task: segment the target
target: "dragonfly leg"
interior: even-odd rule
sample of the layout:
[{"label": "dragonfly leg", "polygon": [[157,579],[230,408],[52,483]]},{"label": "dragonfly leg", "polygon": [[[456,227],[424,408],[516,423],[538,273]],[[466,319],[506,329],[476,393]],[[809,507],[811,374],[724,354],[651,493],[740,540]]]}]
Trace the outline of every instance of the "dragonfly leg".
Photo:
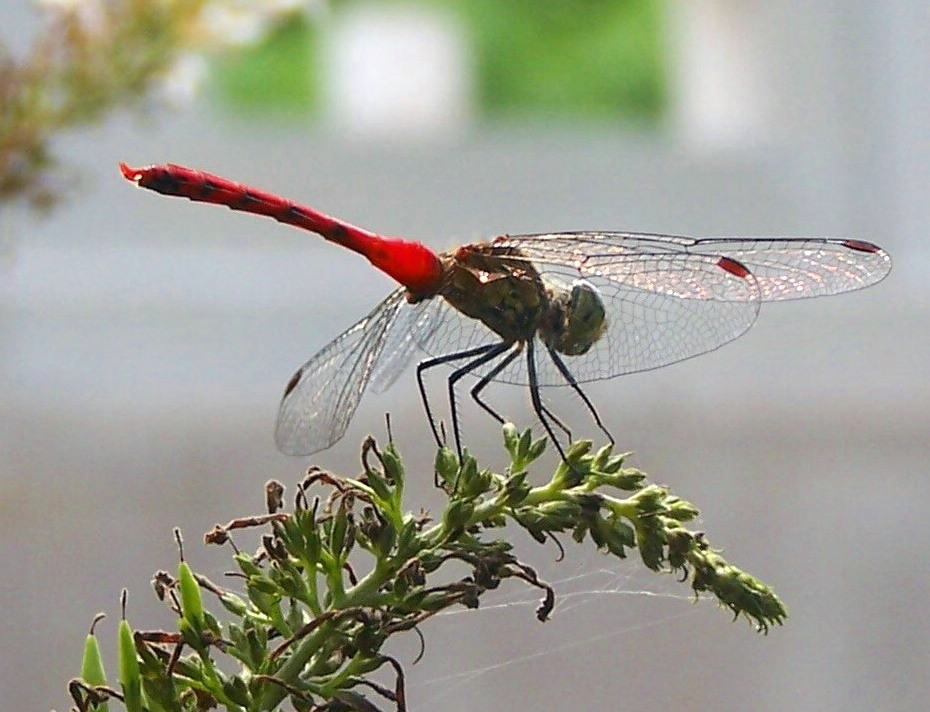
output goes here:
[{"label": "dragonfly leg", "polygon": [[481,398],[481,394],[490,382],[519,355],[523,348],[523,342],[516,342],[512,348],[510,353],[503,358],[495,367],[481,378],[470,391],[471,398],[485,411],[501,424],[505,424],[505,418],[502,416]]},{"label": "dragonfly leg", "polygon": [[541,407],[547,416],[564,434],[570,443],[572,440],[572,434],[570,428],[547,406],[541,402]]},{"label": "dragonfly leg", "polygon": [[[524,342],[516,342],[510,353],[503,359],[490,371],[482,377],[470,392],[472,399],[484,410],[503,425],[506,419],[481,398],[481,394],[490,382],[520,354],[524,347]],[[570,429],[545,405],[541,403],[541,408],[546,415],[566,436],[570,443],[572,438]]]},{"label": "dragonfly leg", "polygon": [[[492,345],[482,354],[455,370],[448,378],[448,395],[450,407],[451,420],[456,448],[460,460],[462,456],[461,435],[458,414],[455,397],[455,388],[458,381],[464,376],[499,356],[506,351],[512,348],[512,345],[504,342]],[[509,356],[502,360],[505,365],[513,358]],[[494,417],[500,418],[493,410],[486,408]],[[492,373],[498,372],[503,366],[492,368]]]},{"label": "dragonfly leg", "polygon": [[533,409],[560,455],[563,461],[567,462],[565,452],[554,431],[549,421],[550,418],[564,429],[564,427],[557,418],[552,417],[551,413],[542,402],[539,387],[536,365],[534,344],[531,339],[526,345],[527,367],[529,386]]},{"label": "dragonfly leg", "polygon": [[[418,363],[416,370],[416,377],[421,398],[430,427],[437,445],[442,448],[445,444],[445,438],[440,435],[440,431],[433,413],[426,387],[423,379],[425,372],[433,367],[470,358],[478,357],[477,362],[466,364],[465,369],[474,368],[502,353],[508,347],[504,343],[493,343],[466,350],[427,359]],[[450,401],[453,429],[457,447],[461,455],[458,430],[458,420],[454,400],[454,392],[450,389]]]},{"label": "dragonfly leg", "polygon": [[610,444],[613,445],[615,441],[614,437],[606,428],[601,419],[597,410],[564,362],[560,355],[552,347],[547,346],[548,354],[567,383],[575,392],[582,401],[591,415],[597,426],[608,439]]}]

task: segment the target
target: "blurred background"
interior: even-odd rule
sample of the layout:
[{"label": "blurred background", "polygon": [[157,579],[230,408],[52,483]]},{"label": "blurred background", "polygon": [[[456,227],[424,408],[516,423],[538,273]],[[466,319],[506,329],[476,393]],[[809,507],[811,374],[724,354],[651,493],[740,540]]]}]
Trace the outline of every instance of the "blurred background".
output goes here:
[{"label": "blurred background", "polygon": [[[346,0],[341,2],[199,3],[195,39],[210,50],[177,51],[140,100],[49,135],[43,169],[24,200],[11,195],[0,207],[0,574],[0,699],[8,710],[67,708],[66,681],[78,673],[83,636],[98,610],[111,615],[98,630],[111,661],[120,588],[130,589],[130,621],[141,629],[172,626],[170,615],[153,603],[148,582],[155,569],[175,567],[174,525],[184,530],[193,567],[219,580],[228,554],[195,543],[215,522],[262,511],[262,484],[273,476],[292,486],[308,463],[276,453],[271,431],[282,389],[295,369],[394,288],[389,280],[353,254],[270,221],[136,191],[118,174],[117,161],[185,163],[279,192],[376,231],[420,239],[437,249],[505,233],[594,229],[651,231],[695,235],[832,235],[874,240],[890,251],[896,263],[890,278],[873,289],[833,299],[765,306],[752,332],[719,352],[661,370],[599,383],[588,390],[623,449],[636,450],[635,464],[702,508],[701,525],[729,559],[773,585],[792,613],[786,625],[763,638],[707,601],[692,605],[683,586],[580,548],[556,565],[556,550],[527,543],[522,553],[563,597],[550,624],[535,622],[533,592],[502,590],[486,609],[427,622],[425,659],[407,670],[411,710],[635,708],[886,711],[919,709],[930,696],[928,477],[930,258],[925,234],[930,218],[930,15],[924,2],[737,0]],[[359,440],[370,431],[383,439],[386,410],[411,473],[410,506],[436,507],[427,430],[410,372],[385,395],[367,394],[344,440],[311,461],[345,475],[357,472]],[[0,7],[1,36],[12,56],[24,56],[61,12],[90,32],[108,18],[97,2],[47,2]],[[489,467],[505,465],[497,424],[465,405],[466,440]],[[500,385],[491,399],[522,426],[532,423],[526,390]],[[582,435],[596,435],[568,393],[546,394]],[[35,152],[21,152],[4,168],[24,176]],[[410,662],[419,645],[412,635],[396,654]],[[147,55],[124,41],[117,46],[135,60]]]}]

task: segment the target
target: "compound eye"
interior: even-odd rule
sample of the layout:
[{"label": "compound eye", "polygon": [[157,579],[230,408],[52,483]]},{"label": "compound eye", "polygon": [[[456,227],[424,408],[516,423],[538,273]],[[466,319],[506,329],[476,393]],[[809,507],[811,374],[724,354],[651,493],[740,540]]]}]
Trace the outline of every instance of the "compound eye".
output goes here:
[{"label": "compound eye", "polygon": [[587,327],[597,328],[604,322],[606,314],[603,301],[596,287],[587,280],[580,279],[573,282],[568,311],[568,321],[577,324],[583,324]]},{"label": "compound eye", "polygon": [[603,301],[596,287],[586,280],[576,280],[573,284],[564,311],[564,327],[557,341],[556,348],[565,355],[581,355],[587,353],[602,335],[606,324],[606,313]]}]

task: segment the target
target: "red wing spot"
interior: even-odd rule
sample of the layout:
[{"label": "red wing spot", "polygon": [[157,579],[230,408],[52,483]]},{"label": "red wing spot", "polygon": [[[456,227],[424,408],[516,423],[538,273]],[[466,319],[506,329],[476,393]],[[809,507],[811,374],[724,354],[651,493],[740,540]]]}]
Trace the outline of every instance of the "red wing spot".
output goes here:
[{"label": "red wing spot", "polygon": [[283,398],[285,398],[295,389],[303,374],[303,369],[299,369],[292,377],[288,383],[283,394]]},{"label": "red wing spot", "polygon": [[720,267],[726,271],[740,278],[746,278],[751,274],[750,270],[737,260],[727,257],[720,257],[717,264]]},{"label": "red wing spot", "polygon": [[875,253],[879,252],[881,248],[874,244],[866,241],[856,240],[852,239],[842,241],[842,245],[850,249],[857,251],[869,253]]}]

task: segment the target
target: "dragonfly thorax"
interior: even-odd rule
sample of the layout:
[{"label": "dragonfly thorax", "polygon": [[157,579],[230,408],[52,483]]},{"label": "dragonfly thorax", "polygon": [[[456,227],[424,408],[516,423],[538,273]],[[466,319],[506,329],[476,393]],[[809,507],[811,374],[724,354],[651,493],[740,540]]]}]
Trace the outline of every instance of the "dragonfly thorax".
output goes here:
[{"label": "dragonfly thorax", "polygon": [[595,286],[587,280],[579,279],[569,284],[543,278],[532,263],[515,250],[503,252],[491,245],[477,244],[460,248],[447,258],[446,277],[440,293],[443,298],[460,312],[483,323],[508,343],[525,342],[538,336],[548,347],[561,354],[572,356],[586,354],[603,334],[607,324],[606,310],[602,297]]},{"label": "dragonfly thorax", "polygon": [[602,297],[595,286],[586,280],[578,279],[568,288],[556,285],[550,287],[548,297],[548,306],[546,318],[541,322],[539,333],[543,342],[559,353],[570,356],[583,355],[600,339],[607,325],[606,310]]},{"label": "dragonfly thorax", "polygon": [[508,343],[527,341],[533,338],[548,308],[548,292],[539,274],[530,262],[518,257],[493,252],[489,244],[477,244],[460,248],[449,257],[445,280],[439,294],[453,307],[467,316],[479,320]]}]

